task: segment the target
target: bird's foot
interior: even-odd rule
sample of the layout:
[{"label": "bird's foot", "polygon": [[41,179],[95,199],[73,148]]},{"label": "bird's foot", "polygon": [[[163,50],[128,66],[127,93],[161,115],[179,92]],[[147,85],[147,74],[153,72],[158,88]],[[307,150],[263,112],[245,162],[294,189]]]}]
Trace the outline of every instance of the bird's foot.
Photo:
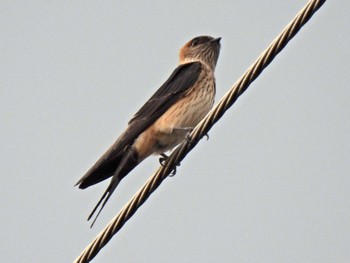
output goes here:
[{"label": "bird's foot", "polygon": [[[166,163],[166,162],[168,159],[170,157],[163,153],[159,155],[161,155],[161,158],[160,156],[159,161],[161,165],[162,166],[164,167]],[[176,174],[177,168],[179,165],[180,167],[180,163],[178,164],[177,163],[175,167],[169,175],[169,177],[173,177]]]},{"label": "bird's foot", "polygon": [[167,154],[162,153],[161,155],[160,153],[161,157],[159,158],[159,162],[163,167],[165,164],[165,163],[169,157],[170,156],[165,155]]},{"label": "bird's foot", "polygon": [[[188,133],[185,139],[187,143],[191,144],[192,143],[195,141],[191,138],[190,133]],[[206,134],[202,137],[206,137],[206,140],[209,140],[209,134],[208,133]]]}]

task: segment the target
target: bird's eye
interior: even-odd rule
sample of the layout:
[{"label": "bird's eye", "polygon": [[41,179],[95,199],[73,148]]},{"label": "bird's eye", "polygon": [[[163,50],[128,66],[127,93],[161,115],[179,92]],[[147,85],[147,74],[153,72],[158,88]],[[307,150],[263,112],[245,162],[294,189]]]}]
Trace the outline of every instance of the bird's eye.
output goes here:
[{"label": "bird's eye", "polygon": [[194,39],[191,44],[192,48],[193,47],[199,44],[199,40],[198,39]]}]

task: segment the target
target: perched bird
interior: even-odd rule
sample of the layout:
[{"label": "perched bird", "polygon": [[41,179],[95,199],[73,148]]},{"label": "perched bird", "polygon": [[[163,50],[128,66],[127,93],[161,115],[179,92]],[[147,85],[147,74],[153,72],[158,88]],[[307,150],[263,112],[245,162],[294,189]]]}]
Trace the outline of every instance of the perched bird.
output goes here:
[{"label": "perched bird", "polygon": [[214,104],[215,90],[215,80],[214,73],[220,50],[220,38],[215,38],[208,36],[199,36],[186,43],[180,50],[179,56],[180,62],[178,66],[167,80],[130,120],[126,129],[116,141],[85,175],[76,183],[82,190],[111,177],[111,181],[101,198],[89,216],[89,221],[102,202],[102,206],[91,226],[93,225],[104,206],[122,179],[143,160],[153,154],[160,154],[165,157],[164,153],[172,149],[186,138],[188,134],[210,110]]}]

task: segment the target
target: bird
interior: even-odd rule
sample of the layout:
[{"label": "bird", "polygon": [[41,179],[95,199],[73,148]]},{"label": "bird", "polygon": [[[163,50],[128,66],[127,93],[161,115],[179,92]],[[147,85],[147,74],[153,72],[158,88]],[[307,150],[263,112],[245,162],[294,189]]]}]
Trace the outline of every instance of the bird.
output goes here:
[{"label": "bird", "polygon": [[168,157],[165,153],[171,150],[184,140],[193,129],[205,116],[213,106],[216,92],[216,85],[214,73],[221,47],[220,41],[221,37],[214,38],[206,35],[196,37],[187,42],[179,51],[179,63],[168,79],[164,83],[136,113],[129,122],[126,129],[115,142],[97,161],[75,185],[82,190],[112,177],[110,183],[89,216],[88,221],[92,218],[97,209],[101,205],[100,209],[92,223],[92,227],[100,213],[122,179],[146,158],[152,155],[161,155],[162,162]]}]

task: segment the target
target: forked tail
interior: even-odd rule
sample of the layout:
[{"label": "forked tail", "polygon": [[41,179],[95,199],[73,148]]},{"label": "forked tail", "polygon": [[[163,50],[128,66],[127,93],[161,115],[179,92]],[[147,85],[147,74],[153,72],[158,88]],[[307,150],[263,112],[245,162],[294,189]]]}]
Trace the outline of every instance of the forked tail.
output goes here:
[{"label": "forked tail", "polygon": [[114,173],[112,177],[112,179],[109,185],[96,205],[88,217],[88,221],[92,218],[99,206],[101,205],[101,207],[91,225],[92,228],[94,224],[99,215],[107,202],[115,190],[121,180],[133,169],[139,164],[138,155],[134,148],[132,148],[132,147],[127,150],[122,158],[120,163],[117,169]]}]

